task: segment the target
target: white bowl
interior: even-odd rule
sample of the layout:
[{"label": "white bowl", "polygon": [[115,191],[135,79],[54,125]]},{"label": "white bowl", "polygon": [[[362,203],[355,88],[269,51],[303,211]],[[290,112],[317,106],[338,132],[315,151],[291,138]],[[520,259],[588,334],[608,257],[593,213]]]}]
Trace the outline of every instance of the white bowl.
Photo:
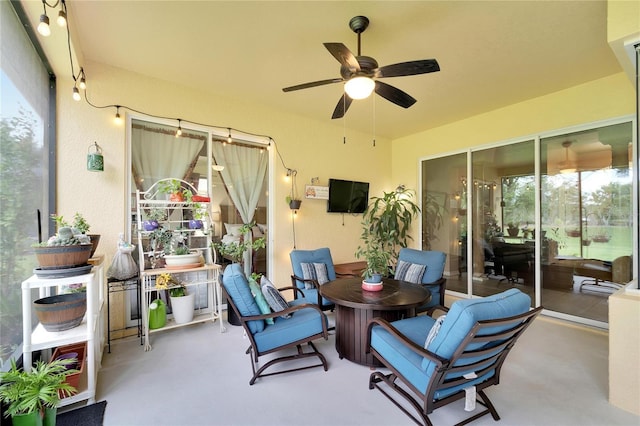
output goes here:
[{"label": "white bowl", "polygon": [[183,255],[165,255],[164,258],[167,266],[179,266],[190,265],[194,264],[201,263],[200,253],[191,253]]}]

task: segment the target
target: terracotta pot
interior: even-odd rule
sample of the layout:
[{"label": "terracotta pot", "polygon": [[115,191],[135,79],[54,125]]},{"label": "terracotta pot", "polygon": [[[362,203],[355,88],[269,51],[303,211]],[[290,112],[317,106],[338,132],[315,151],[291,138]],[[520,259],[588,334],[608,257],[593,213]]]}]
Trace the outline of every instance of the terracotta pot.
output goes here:
[{"label": "terracotta pot", "polygon": [[80,325],[86,312],[87,305],[86,292],[77,292],[47,297],[33,301],[34,309],[39,320],[42,324],[46,331],[64,331],[76,327]]},{"label": "terracotta pot", "polygon": [[34,249],[39,265],[41,269],[61,269],[82,266],[86,265],[88,260],[91,256],[92,244],[79,244],[81,245],[58,246],[34,247]]}]

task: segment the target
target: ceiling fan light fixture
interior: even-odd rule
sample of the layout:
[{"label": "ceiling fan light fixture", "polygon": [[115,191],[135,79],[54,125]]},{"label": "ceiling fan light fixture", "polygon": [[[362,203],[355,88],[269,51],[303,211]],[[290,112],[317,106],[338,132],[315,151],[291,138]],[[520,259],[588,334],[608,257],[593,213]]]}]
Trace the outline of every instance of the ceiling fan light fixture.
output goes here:
[{"label": "ceiling fan light fixture", "polygon": [[359,99],[364,99],[371,95],[375,87],[375,82],[371,78],[363,76],[360,76],[349,79],[345,84],[345,91],[350,98],[358,100]]}]

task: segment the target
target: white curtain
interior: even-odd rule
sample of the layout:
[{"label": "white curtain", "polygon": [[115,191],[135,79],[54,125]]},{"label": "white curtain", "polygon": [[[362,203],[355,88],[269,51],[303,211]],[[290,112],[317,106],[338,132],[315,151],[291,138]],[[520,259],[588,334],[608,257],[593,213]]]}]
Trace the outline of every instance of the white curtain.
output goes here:
[{"label": "white curtain", "polygon": [[142,185],[141,190],[145,191],[158,180],[164,178],[178,178],[183,179],[191,163],[201,150],[204,143],[203,139],[182,136],[177,137],[172,133],[133,124],[131,133],[132,147],[132,165],[135,172],[135,176]]},{"label": "white curtain", "polygon": [[[224,183],[231,199],[239,213],[244,223],[250,223],[253,219],[254,213],[258,204],[268,164],[268,157],[265,150],[236,144],[225,144],[214,142],[212,146],[212,154],[216,163],[225,167],[221,172]],[[249,274],[251,270],[251,252],[247,251],[244,258],[245,273]],[[251,231],[244,238],[252,238]]]}]

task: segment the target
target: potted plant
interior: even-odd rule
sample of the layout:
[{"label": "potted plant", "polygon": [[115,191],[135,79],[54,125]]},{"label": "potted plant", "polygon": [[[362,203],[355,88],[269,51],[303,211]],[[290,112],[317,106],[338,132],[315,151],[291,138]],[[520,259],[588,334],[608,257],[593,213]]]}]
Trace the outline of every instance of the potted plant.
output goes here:
[{"label": "potted plant", "polygon": [[264,236],[256,239],[244,239],[245,235],[250,232],[255,225],[255,221],[247,224],[243,224],[239,229],[241,236],[239,240],[240,241],[227,243],[220,242],[216,243],[212,243],[214,248],[223,256],[231,259],[233,263],[243,263],[245,252],[249,249],[255,251],[266,247],[266,242]]},{"label": "potted plant", "polygon": [[5,416],[11,417],[14,425],[55,425],[57,405],[61,398],[73,395],[77,391],[73,386],[65,382],[67,375],[78,372],[73,369],[67,369],[71,365],[78,362],[75,358],[53,360],[48,363],[38,360],[29,372],[17,368],[15,360],[11,359],[11,368],[6,372],[0,372],[0,400],[7,405]]},{"label": "potted plant", "polygon": [[203,208],[200,203],[195,202],[193,206],[193,218],[189,220],[189,225],[188,225],[190,229],[202,229],[204,225],[203,224],[203,220],[206,216],[206,209]]},{"label": "potted plant", "polygon": [[93,256],[98,246],[100,239],[100,234],[89,234],[90,225],[80,213],[75,212],[73,222],[70,223],[66,221],[62,215],[51,214],[51,218],[56,222],[56,229],[58,230],[64,227],[70,227],[74,235],[86,235],[92,245],[90,256],[91,258]]},{"label": "potted plant", "polygon": [[355,254],[356,258],[363,258],[366,260],[367,266],[362,273],[365,283],[382,283],[382,278],[387,276],[389,271],[389,265],[391,258],[391,253],[383,249],[383,244],[369,234],[363,231],[363,239],[365,243],[363,246],[359,246]]},{"label": "potted plant", "polygon": [[420,207],[412,201],[413,191],[404,188],[400,188],[393,192],[385,192],[382,197],[372,197],[371,201],[363,215],[363,231],[361,237],[365,245],[374,244],[379,245],[380,249],[389,254],[393,265],[397,262],[398,253],[401,247],[407,247],[408,240],[413,238],[408,234],[413,219],[420,211]]},{"label": "potted plant", "polygon": [[301,204],[301,200],[300,199],[296,199],[289,195],[286,197],[286,201],[289,206],[291,210],[296,210],[300,209]]},{"label": "potted plant", "polygon": [[91,255],[92,245],[89,237],[85,234],[74,234],[71,228],[67,226],[59,228],[57,234],[51,237],[45,242],[40,243],[33,246],[40,268],[48,270],[53,269],[59,269],[85,266]]},{"label": "potted plant", "polygon": [[144,231],[153,231],[159,227],[159,221],[166,220],[166,213],[165,209],[156,207],[151,209],[147,212],[145,212],[145,219],[142,224]]},{"label": "potted plant", "polygon": [[517,237],[519,232],[518,224],[512,223],[514,222],[509,222],[507,226],[507,232],[510,237]]},{"label": "potted plant", "polygon": [[190,202],[193,195],[191,190],[182,187],[181,181],[177,179],[166,179],[161,181],[158,187],[159,192],[164,193],[169,195],[169,200],[173,202]]},{"label": "potted plant", "polygon": [[161,290],[168,290],[169,294],[174,321],[178,324],[183,324],[192,321],[195,307],[195,293],[189,292],[184,284],[168,273],[162,273],[156,279],[156,289]]}]

